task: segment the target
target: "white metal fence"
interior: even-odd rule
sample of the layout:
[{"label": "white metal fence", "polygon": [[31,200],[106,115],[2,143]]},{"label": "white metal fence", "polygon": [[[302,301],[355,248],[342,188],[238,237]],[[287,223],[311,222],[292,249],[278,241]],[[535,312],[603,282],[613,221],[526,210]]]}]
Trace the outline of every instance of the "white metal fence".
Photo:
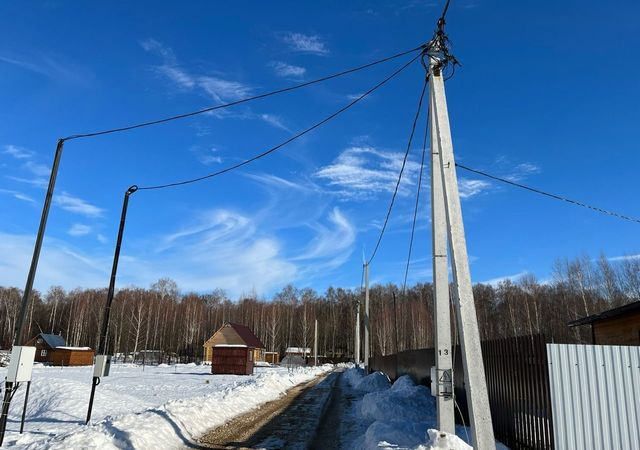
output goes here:
[{"label": "white metal fence", "polygon": [[640,449],[640,347],[626,346],[547,344],[555,445],[556,450],[572,449],[589,450],[593,449],[632,450]]}]

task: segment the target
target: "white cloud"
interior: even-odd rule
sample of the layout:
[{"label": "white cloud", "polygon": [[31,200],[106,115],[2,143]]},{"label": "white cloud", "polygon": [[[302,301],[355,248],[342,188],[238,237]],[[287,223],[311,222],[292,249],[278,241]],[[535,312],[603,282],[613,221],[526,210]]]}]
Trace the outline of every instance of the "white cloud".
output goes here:
[{"label": "white cloud", "polygon": [[[103,287],[108,284],[109,276],[109,257],[96,258],[88,256],[63,241],[47,236],[44,241],[36,279],[36,287],[44,291],[53,285],[61,285],[69,289],[77,287]],[[25,282],[34,244],[35,236],[16,234],[11,234],[0,232],[0,285],[7,286],[22,286]]]},{"label": "white cloud", "polygon": [[92,229],[90,226],[83,224],[76,223],[71,226],[67,233],[72,236],[82,236],[86,235],[90,233]]},{"label": "white cloud", "polygon": [[4,146],[4,150],[3,153],[11,156],[16,159],[29,159],[33,156],[33,152],[25,148],[9,144]]},{"label": "white cloud", "polygon": [[628,255],[611,257],[607,258],[610,261],[618,261],[633,260],[640,259],[640,254],[635,254],[637,255]]},{"label": "white cloud", "polygon": [[108,240],[103,234],[99,233],[96,236],[97,240],[101,243],[104,244],[108,242]]},{"label": "white cloud", "polygon": [[39,177],[44,177],[49,176],[51,172],[51,168],[47,165],[36,163],[32,161],[27,161],[23,167],[30,172]]},{"label": "white cloud", "polygon": [[468,179],[462,178],[458,180],[458,185],[460,197],[466,199],[480,194],[490,188],[491,184],[488,182],[480,180]]},{"label": "white cloud", "polygon": [[0,193],[10,195],[19,200],[26,201],[31,203],[35,203],[35,200],[26,194],[23,193],[19,191],[4,189],[0,189]]},{"label": "white cloud", "polygon": [[281,117],[271,114],[259,114],[260,117],[263,121],[272,126],[286,131],[291,133],[291,130],[287,127],[286,127],[282,121]]},{"label": "white cloud", "polygon": [[[338,207],[334,207],[329,216],[330,227],[320,224],[315,224],[314,228],[317,235],[310,242],[300,255],[294,258],[294,260],[310,260],[321,259],[325,260],[319,265],[323,268],[330,269],[338,267],[348,260],[353,251],[353,246],[356,236],[356,231],[354,226],[344,215]],[[316,271],[321,267],[314,265],[312,270]]]},{"label": "white cloud", "polygon": [[[345,150],[329,165],[323,167],[314,173],[314,177],[324,180],[332,187],[336,189],[335,193],[346,199],[367,198],[383,192],[393,192],[404,157],[404,153],[381,151],[369,146],[354,146]],[[411,186],[416,182],[419,171],[419,164],[411,160],[407,160],[402,182],[399,189],[399,195],[405,195],[409,194]]]},{"label": "white cloud", "polygon": [[209,148],[205,150],[197,146],[192,148],[192,150],[197,156],[197,158],[203,165],[220,164],[224,161],[223,157],[219,155],[219,150],[215,148]]},{"label": "white cloud", "polygon": [[283,39],[285,43],[287,43],[292,50],[307,53],[319,55],[324,55],[329,53],[329,49],[327,48],[325,43],[319,35],[307,35],[302,33],[290,32],[285,35]]},{"label": "white cloud", "polygon": [[179,88],[189,90],[197,89],[202,93],[220,103],[237,100],[249,96],[252,91],[250,87],[240,82],[228,80],[218,76],[194,73],[180,66],[177,59],[173,53],[172,49],[153,39],[147,39],[140,42],[140,44],[144,50],[158,55],[163,61],[162,65],[155,66],[155,70],[170,81]]},{"label": "white cloud", "polygon": [[61,207],[63,210],[90,217],[99,217],[103,215],[104,210],[78,197],[76,197],[64,191],[54,196],[54,203]]},{"label": "white cloud", "polygon": [[198,86],[206,93],[215,100],[219,102],[232,101],[248,97],[252,91],[250,87],[240,82],[227,80],[221,78],[210,76],[200,76],[198,79]]},{"label": "white cloud", "polygon": [[487,280],[480,283],[487,284],[496,287],[501,283],[506,281],[510,281],[514,282],[518,280],[531,272],[526,271],[522,271],[515,274],[498,277]]},{"label": "white cloud", "polygon": [[278,76],[286,78],[299,78],[303,77],[306,73],[306,68],[289,64],[279,61],[271,61],[270,65]]},{"label": "white cloud", "polygon": [[184,88],[189,89],[193,88],[196,84],[195,79],[189,74],[183,70],[177,67],[168,65],[167,64],[156,67],[157,71],[167,77],[171,81],[172,81],[180,87]]}]

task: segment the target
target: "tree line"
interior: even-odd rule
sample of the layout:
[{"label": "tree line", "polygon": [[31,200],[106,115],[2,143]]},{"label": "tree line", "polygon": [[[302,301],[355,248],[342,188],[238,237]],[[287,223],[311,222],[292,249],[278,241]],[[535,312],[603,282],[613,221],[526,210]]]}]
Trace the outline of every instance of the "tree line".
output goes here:
[{"label": "tree line", "polygon": [[[360,289],[329,288],[321,294],[309,288],[299,289],[290,284],[269,298],[250,294],[233,301],[220,288],[208,293],[180,293],[177,283],[165,277],[148,288],[128,287],[117,291],[112,309],[108,345],[111,354],[135,355],[152,351],[163,356],[193,360],[202,359],[204,342],[225,322],[237,322],[249,326],[265,345],[267,350],[283,353],[287,347],[313,347],[314,323],[317,318],[319,324],[318,353],[330,357],[353,357],[357,306],[364,308],[364,296]],[[481,336],[482,340],[541,333],[551,342],[586,343],[590,341],[590,327],[567,327],[569,321],[640,299],[640,258],[629,257],[611,261],[603,255],[595,260],[585,256],[570,260],[560,260],[555,263],[551,280],[539,281],[532,275],[525,275],[516,280],[505,280],[495,284],[475,284],[474,293]],[[432,318],[433,308],[432,287],[430,283],[419,283],[402,291],[396,284],[371,286],[370,295],[372,354],[389,354],[404,350],[432,347],[434,338]],[[25,340],[41,332],[62,335],[70,346],[98,347],[99,333],[107,293],[107,289],[76,289],[68,291],[54,285],[46,293],[34,292],[26,321]],[[23,292],[16,287],[0,287],[0,348],[10,348]]]}]

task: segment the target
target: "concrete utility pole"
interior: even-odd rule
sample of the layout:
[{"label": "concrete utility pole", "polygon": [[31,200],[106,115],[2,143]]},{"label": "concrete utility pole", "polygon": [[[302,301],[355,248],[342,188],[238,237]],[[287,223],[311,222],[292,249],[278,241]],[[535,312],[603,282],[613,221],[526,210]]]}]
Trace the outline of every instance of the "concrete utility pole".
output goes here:
[{"label": "concrete utility pole", "polygon": [[360,351],[361,347],[360,342],[360,313],[361,303],[359,299],[356,303],[356,314],[355,333],[354,356],[355,363],[358,368],[360,361]]},{"label": "concrete utility pole", "polygon": [[364,323],[365,327],[364,346],[364,359],[365,373],[369,374],[368,373],[369,366],[370,348],[370,322],[369,309],[370,305],[369,296],[369,267],[368,263],[365,263],[364,268],[365,292],[365,304]]},{"label": "concrete utility pole", "polygon": [[314,335],[314,366],[317,366],[318,362],[317,360],[318,354],[318,322],[316,318],[315,322]]},{"label": "concrete utility pole", "polygon": [[[455,434],[455,419],[453,389],[453,373],[452,358],[450,304],[449,291],[447,243],[447,226],[441,170],[441,156],[439,143],[434,132],[437,128],[432,97],[430,99],[430,115],[431,183],[432,241],[432,259],[435,336],[435,377],[432,377],[432,383],[436,383],[435,389],[431,389],[436,393],[438,430]],[[430,67],[433,71],[433,60]]]},{"label": "concrete utility pole", "polygon": [[[472,436],[472,447],[477,450],[495,449],[495,442],[483,363],[478,326],[471,281],[455,164],[443,78],[439,64],[430,66],[430,85],[431,113],[435,119],[435,125],[432,129],[440,154],[440,168],[447,225],[451,256],[455,298],[462,357]],[[431,58],[439,62],[442,49],[435,45],[430,51]],[[442,283],[434,277],[434,282]]]}]

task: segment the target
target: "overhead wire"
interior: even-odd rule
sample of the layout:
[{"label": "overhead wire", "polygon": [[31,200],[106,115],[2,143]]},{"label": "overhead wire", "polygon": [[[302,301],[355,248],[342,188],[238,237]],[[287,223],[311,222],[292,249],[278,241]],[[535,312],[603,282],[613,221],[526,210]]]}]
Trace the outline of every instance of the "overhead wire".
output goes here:
[{"label": "overhead wire", "polygon": [[425,130],[423,144],[418,183],[416,193],[416,197],[410,239],[407,260],[405,268],[404,279],[403,283],[402,294],[405,295],[409,269],[412,253],[412,249],[413,245],[419,205],[420,193],[422,185],[422,181],[428,134],[429,128],[430,110],[427,109]]},{"label": "overhead wire", "polygon": [[575,200],[528,186],[520,183],[496,176],[480,170],[456,163],[456,167],[464,170],[473,173],[507,184],[545,196],[598,212],[607,215],[621,219],[637,223],[640,223],[640,219],[632,217],[612,211],[591,205]]},{"label": "overhead wire", "polygon": [[418,54],[381,81],[361,95],[338,110],[311,126],[299,132],[280,143],[252,157],[241,162],[209,174],[198,177],[170,183],[148,186],[140,186],[137,190],[155,190],[189,184],[215,177],[234,170],[264,157],[276,151],[328,122],[353,106],[381,87],[408,67],[422,55]]},{"label": "overhead wire", "polygon": [[402,164],[394,190],[386,215],[382,228],[373,251],[369,259],[366,264],[370,264],[372,262],[376,255],[386,230],[397,195],[411,147],[416,128],[417,122],[419,118],[422,107],[424,97],[428,83],[427,77],[425,77],[416,112],[413,122],[411,132],[408,141]]},{"label": "overhead wire", "polygon": [[76,134],[68,136],[62,139],[63,141],[98,136],[126,131],[155,125],[190,117],[234,106],[256,100],[299,89],[308,86],[326,81],[366,69],[389,61],[425,48],[427,44],[423,44],[419,46],[366,64],[312,80],[287,87],[222,104],[168,117],[116,128],[81,134]]}]

